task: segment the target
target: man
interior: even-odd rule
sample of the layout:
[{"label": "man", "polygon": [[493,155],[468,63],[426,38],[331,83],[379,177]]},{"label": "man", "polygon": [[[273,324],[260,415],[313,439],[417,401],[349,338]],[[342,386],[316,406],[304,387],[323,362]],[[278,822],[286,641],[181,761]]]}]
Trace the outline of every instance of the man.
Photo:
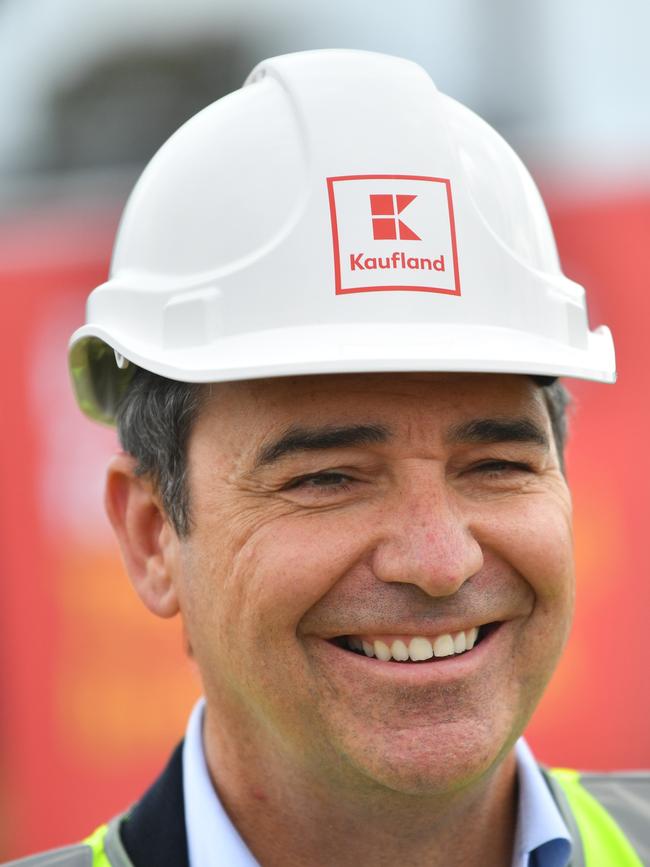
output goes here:
[{"label": "man", "polygon": [[650,852],[647,776],[590,776],[540,770],[520,737],[563,650],[573,613],[571,502],[563,470],[566,395],[559,375],[614,381],[614,351],[608,329],[588,330],[583,291],[560,273],[548,219],[531,179],[506,143],[474,114],[438,92],[422,69],[404,60],[365,53],[318,51],[272,59],[254,71],[245,87],[192,118],[155,156],[130,198],[118,237],[111,278],[88,301],[88,323],[73,335],[70,360],[79,405],[93,418],[117,424],[124,450],[109,465],[105,500],[132,582],[145,605],[158,617],[180,616],[206,692],[163,776],[133,808],[100,829],[84,844],[39,857],[33,864],[156,865],[482,865],[639,865]]}]

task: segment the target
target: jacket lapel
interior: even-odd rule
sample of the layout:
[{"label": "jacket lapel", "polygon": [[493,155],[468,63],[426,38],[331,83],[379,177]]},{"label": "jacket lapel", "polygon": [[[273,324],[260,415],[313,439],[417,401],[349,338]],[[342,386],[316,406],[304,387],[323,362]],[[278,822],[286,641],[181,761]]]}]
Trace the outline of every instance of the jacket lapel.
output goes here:
[{"label": "jacket lapel", "polygon": [[126,816],[120,827],[121,841],[134,867],[189,867],[184,806],[182,774],[182,741],[175,750],[162,774]]}]

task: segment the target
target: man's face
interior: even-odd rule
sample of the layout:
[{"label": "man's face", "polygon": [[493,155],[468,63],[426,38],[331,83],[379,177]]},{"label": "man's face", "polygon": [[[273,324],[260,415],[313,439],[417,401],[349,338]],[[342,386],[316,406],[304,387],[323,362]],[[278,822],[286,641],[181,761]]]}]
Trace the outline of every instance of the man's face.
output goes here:
[{"label": "man's face", "polygon": [[[217,385],[199,416],[188,446],[190,500],[194,526],[182,543],[175,582],[190,643],[202,673],[212,725],[256,755],[330,781],[433,794],[458,788],[488,772],[521,732],[553,670],[567,636],[574,602],[570,496],[560,468],[542,393],[529,377],[463,374],[374,374],[300,377]],[[403,656],[404,647],[428,652],[429,645],[448,653],[451,639],[478,627],[480,637],[472,650],[420,661],[382,660],[354,650],[364,643],[386,655],[379,642]]]}]

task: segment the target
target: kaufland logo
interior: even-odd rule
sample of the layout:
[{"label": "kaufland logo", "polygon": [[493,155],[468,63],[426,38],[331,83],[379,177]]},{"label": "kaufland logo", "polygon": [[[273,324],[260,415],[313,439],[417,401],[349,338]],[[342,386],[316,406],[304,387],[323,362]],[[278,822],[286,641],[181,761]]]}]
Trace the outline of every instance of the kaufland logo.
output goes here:
[{"label": "kaufland logo", "polygon": [[451,186],[448,179],[431,177],[398,175],[335,176],[327,179],[333,237],[335,288],[337,294],[370,291],[395,290],[426,291],[460,296],[460,287]]}]

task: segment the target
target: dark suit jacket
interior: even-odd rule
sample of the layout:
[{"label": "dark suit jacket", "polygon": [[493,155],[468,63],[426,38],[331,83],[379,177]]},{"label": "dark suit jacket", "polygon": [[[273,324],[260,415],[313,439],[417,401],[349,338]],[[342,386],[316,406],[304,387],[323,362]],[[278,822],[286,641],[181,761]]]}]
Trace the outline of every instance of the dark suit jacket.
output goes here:
[{"label": "dark suit jacket", "polygon": [[182,779],[182,743],[177,746],[164,771],[129,813],[120,826],[120,838],[135,867],[189,867]]}]

